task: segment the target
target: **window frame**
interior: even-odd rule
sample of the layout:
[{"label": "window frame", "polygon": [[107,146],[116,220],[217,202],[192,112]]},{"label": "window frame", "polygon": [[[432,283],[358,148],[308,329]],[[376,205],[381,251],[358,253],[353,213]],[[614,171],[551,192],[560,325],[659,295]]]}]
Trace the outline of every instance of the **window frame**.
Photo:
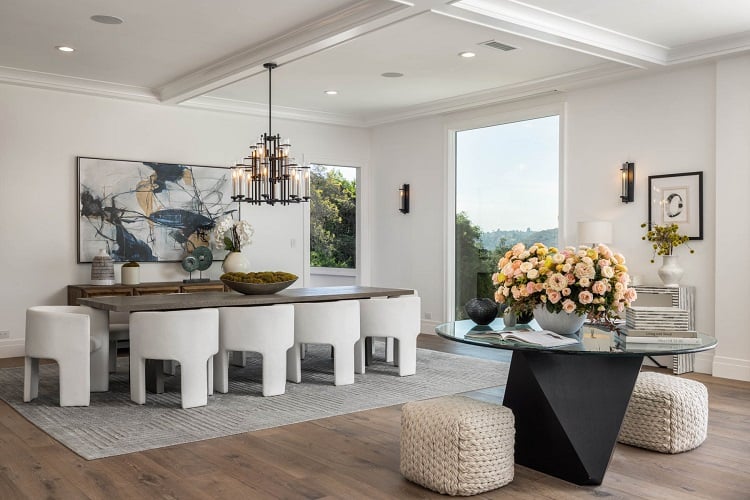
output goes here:
[{"label": "window frame", "polygon": [[566,207],[566,167],[565,163],[566,111],[566,102],[556,102],[532,107],[520,108],[498,113],[472,117],[447,124],[444,129],[446,139],[445,162],[445,171],[444,214],[443,221],[445,238],[444,245],[443,283],[445,320],[455,321],[456,265],[455,231],[457,166],[456,161],[457,132],[547,117],[555,115],[559,116],[558,151],[559,155],[558,228],[558,240],[561,244],[567,240],[566,228],[564,215]]}]

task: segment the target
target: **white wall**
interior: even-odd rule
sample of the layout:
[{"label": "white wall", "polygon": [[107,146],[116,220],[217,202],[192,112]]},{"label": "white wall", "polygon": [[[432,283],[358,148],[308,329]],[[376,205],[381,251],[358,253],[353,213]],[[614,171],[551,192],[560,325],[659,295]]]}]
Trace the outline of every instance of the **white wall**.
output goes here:
[{"label": "white wall", "polygon": [[[423,319],[423,332],[430,332],[436,323],[429,323],[444,317],[444,305],[445,269],[443,263],[445,247],[444,211],[444,126],[438,117],[375,128],[372,133],[372,149],[371,164],[374,172],[373,189],[373,213],[378,215],[373,220],[373,252],[372,285],[416,288],[420,296]],[[402,214],[399,210],[399,187],[405,183],[410,183],[410,213]]]},{"label": "white wall", "polygon": [[[749,160],[748,57],[729,61],[699,65],[574,91],[553,98],[564,104],[563,126],[564,178],[560,228],[566,243],[576,243],[576,222],[599,218],[615,222],[614,247],[626,255],[631,272],[642,277],[644,283],[658,283],[657,264],[650,264],[650,246],[641,240],[643,232],[639,225],[648,219],[647,188],[649,175],[695,171],[704,171],[704,240],[691,242],[695,255],[679,250],[686,271],[682,283],[696,286],[696,318],[698,330],[717,336],[728,350],[724,362],[733,365],[726,375],[750,380],[747,368],[750,357],[750,345],[744,328],[729,327],[743,323],[738,280],[749,275],[746,262],[717,274],[716,246],[748,249],[748,219],[737,215],[737,201],[747,197]],[[372,135],[372,167],[377,173],[373,197],[379,220],[375,223],[374,240],[379,242],[373,263],[373,275],[384,284],[413,286],[420,290],[424,312],[431,312],[435,321],[442,321],[448,316],[443,298],[444,258],[448,235],[446,213],[452,213],[445,196],[448,130],[460,124],[537,107],[551,99],[547,98],[376,127]],[[625,161],[636,162],[636,201],[627,205],[619,201],[619,166]],[[396,211],[396,187],[402,182],[409,182],[414,193],[412,214],[402,217]],[[713,352],[701,354],[696,360],[699,371],[712,372]],[[724,222],[724,232],[717,238],[718,221]],[[722,138],[716,145],[716,133],[730,129]],[[730,220],[740,227],[728,226]]]},{"label": "white wall", "polygon": [[[631,274],[642,276],[643,284],[660,284],[656,271],[661,264],[661,258],[657,256],[654,264],[650,264],[652,254],[649,243],[640,240],[645,231],[639,226],[648,220],[648,176],[683,172],[704,171],[704,240],[689,243],[696,253],[691,255],[686,248],[678,248],[676,252],[685,271],[681,284],[696,286],[696,326],[699,331],[714,335],[714,263],[715,177],[714,173],[715,73],[713,64],[695,67],[573,92],[567,96],[566,143],[568,176],[564,187],[566,204],[564,222],[568,234],[576,234],[576,222],[596,218],[612,221],[614,226],[614,246],[626,256]],[[619,166],[626,161],[635,161],[636,190],[634,203],[624,204],[618,198],[620,187]],[[711,372],[711,354],[704,354],[695,360],[702,371]]]},{"label": "white wall", "polygon": [[716,75],[716,107],[717,115],[716,138],[716,188],[719,195],[716,199],[716,231],[715,250],[717,257],[715,264],[716,282],[715,319],[715,331],[719,342],[714,360],[713,375],[750,381],[750,337],[747,326],[747,303],[744,287],[750,274],[750,261],[747,257],[750,241],[750,207],[748,200],[750,189],[750,56],[718,61]]},{"label": "white wall", "polygon": [[[3,215],[0,225],[0,330],[10,330],[10,340],[0,340],[0,357],[22,355],[25,308],[34,305],[66,303],[66,284],[87,283],[90,276],[90,265],[76,263],[76,156],[83,156],[207,165],[227,165],[246,154],[248,146],[267,126],[267,118],[131,102],[0,84],[0,211]],[[256,230],[254,241],[245,251],[254,269],[286,270],[302,276],[304,247],[303,220],[306,207],[299,206],[246,208],[242,206]],[[369,132],[365,130],[292,121],[277,120],[274,129],[292,140],[294,153],[310,161],[321,159],[331,162],[366,167],[369,156]],[[177,263],[143,264],[141,272],[141,281],[180,280],[186,276]],[[220,276],[219,264],[214,264],[207,274],[212,278]]]}]

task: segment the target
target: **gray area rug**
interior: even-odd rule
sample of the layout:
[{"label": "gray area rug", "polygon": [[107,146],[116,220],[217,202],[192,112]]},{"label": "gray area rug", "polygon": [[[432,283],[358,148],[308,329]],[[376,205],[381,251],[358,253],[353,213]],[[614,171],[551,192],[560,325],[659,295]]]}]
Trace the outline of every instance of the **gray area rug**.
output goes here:
[{"label": "gray area rug", "polygon": [[208,406],[184,410],[180,407],[179,376],[167,378],[165,394],[147,394],[147,405],[141,406],[130,401],[126,358],[120,358],[118,372],[112,375],[108,393],[92,393],[90,407],[59,407],[58,369],[56,364],[40,365],[39,397],[30,403],[23,403],[23,368],[0,369],[0,397],[31,422],[79,455],[89,460],[225,436],[435,397],[502,385],[506,382],[509,364],[421,349],[417,350],[417,374],[399,378],[397,367],[382,361],[382,343],[376,344],[376,358],[363,375],[356,375],[354,385],[333,386],[333,365],[329,349],[322,346],[310,346],[302,367],[302,384],[287,383],[286,395],[263,398],[261,391],[261,366],[259,357],[251,357],[246,368],[230,367],[229,393],[210,396]]}]

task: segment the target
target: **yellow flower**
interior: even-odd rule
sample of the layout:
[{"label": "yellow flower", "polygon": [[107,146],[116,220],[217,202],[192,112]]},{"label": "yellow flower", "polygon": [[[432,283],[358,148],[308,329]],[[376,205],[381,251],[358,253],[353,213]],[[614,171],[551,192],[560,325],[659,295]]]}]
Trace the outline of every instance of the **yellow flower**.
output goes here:
[{"label": "yellow flower", "polygon": [[615,266],[615,270],[618,271],[624,272],[628,272],[628,267],[623,264],[618,264]]}]

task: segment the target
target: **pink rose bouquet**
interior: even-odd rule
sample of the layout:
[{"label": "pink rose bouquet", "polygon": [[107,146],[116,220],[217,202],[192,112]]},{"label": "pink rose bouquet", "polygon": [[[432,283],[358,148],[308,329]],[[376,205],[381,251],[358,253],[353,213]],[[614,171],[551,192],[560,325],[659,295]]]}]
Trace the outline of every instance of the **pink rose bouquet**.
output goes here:
[{"label": "pink rose bouquet", "polygon": [[560,250],[537,243],[528,248],[520,242],[512,247],[498,263],[498,271],[492,278],[496,288],[495,299],[498,303],[505,304],[517,313],[530,312],[537,306],[545,307],[550,312],[564,312],[587,316],[594,321],[609,323],[636,299],[636,291],[629,287],[630,280],[624,257],[618,253],[613,253],[606,245],[572,247]]}]

